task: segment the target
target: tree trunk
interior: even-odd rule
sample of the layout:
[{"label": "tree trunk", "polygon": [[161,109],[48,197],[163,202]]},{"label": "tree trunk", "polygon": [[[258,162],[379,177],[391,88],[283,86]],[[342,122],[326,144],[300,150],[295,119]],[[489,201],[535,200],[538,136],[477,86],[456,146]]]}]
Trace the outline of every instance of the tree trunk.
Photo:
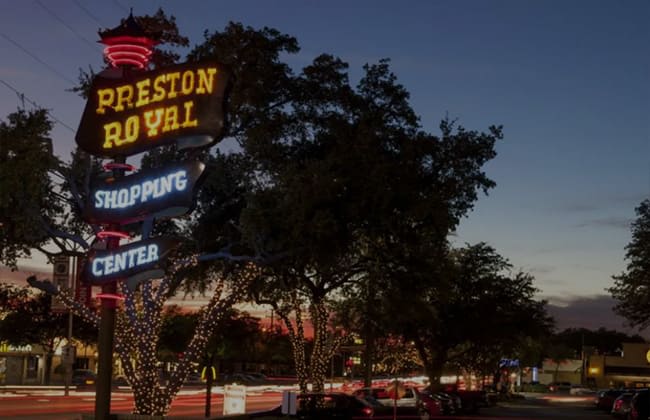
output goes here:
[{"label": "tree trunk", "polygon": [[50,385],[51,381],[51,374],[53,358],[53,353],[52,351],[48,351],[45,356],[44,377],[44,381],[45,385]]},{"label": "tree trunk", "polygon": [[446,363],[446,352],[441,351],[434,354],[430,359],[429,364],[425,367],[428,378],[429,376],[430,386],[432,391],[439,391],[442,389],[442,385],[440,382],[443,372],[444,366]]},{"label": "tree trunk", "polygon": [[310,376],[312,383],[312,388],[313,392],[318,393],[324,392],[324,384],[327,372],[328,364],[328,357],[329,353],[327,349],[327,326],[328,314],[327,309],[321,300],[312,304],[310,309],[314,333],[314,345],[312,350],[310,368]]},{"label": "tree trunk", "polygon": [[375,298],[375,288],[371,287],[369,281],[368,284],[366,298],[366,312],[364,330],[364,346],[365,344],[364,353],[364,387],[371,387],[372,383],[372,375],[373,373],[372,368],[374,361],[375,333],[374,335],[375,329],[372,323],[375,318],[374,313],[376,309],[375,306],[376,303]]}]

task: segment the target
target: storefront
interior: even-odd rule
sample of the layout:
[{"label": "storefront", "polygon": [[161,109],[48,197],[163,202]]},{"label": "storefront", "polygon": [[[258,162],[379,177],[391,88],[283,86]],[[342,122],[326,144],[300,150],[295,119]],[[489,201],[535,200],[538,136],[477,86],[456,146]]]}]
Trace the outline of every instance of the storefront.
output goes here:
[{"label": "storefront", "polygon": [[587,364],[586,377],[588,384],[600,388],[616,388],[620,387],[635,388],[645,388],[650,387],[650,343],[624,343],[622,352],[620,356],[604,355],[593,355],[589,357]]},{"label": "storefront", "polygon": [[33,345],[15,346],[2,342],[0,345],[0,385],[32,385],[41,384],[43,377],[45,360],[41,346]]}]

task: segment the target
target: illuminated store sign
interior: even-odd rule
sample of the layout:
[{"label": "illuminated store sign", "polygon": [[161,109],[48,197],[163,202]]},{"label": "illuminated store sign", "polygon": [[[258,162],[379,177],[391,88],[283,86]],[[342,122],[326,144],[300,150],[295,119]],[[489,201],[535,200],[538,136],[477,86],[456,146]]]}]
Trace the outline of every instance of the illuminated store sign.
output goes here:
[{"label": "illuminated store sign", "polygon": [[181,216],[188,213],[194,205],[195,192],[205,168],[205,164],[198,162],[187,162],[153,170],[147,170],[109,182],[105,182],[92,188],[89,201],[86,208],[85,217],[90,223],[110,223],[121,224],[130,223],[150,217],[160,218]]},{"label": "illuminated store sign", "polygon": [[84,271],[86,281],[92,284],[100,284],[119,279],[127,279],[140,273],[154,270],[160,273],[169,254],[177,247],[177,241],[170,238],[163,237],[144,240],[129,244],[113,250],[98,250],[91,252]]},{"label": "illuminated store sign", "polygon": [[110,157],[131,155],[159,146],[176,142],[179,138],[189,140],[179,143],[180,148],[213,145],[221,135],[224,123],[224,97],[230,73],[221,65],[214,62],[196,63],[186,63],[148,72],[137,72],[127,78],[111,79],[99,76],[94,80],[75,140],[80,148],[94,155]]}]

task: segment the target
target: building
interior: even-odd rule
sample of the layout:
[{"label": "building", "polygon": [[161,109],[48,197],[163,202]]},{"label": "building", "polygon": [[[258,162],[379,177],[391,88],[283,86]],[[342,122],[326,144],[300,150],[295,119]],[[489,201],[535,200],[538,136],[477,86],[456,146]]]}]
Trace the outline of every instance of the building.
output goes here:
[{"label": "building", "polygon": [[[38,345],[13,346],[5,342],[0,342],[0,385],[43,385],[45,381],[45,366],[46,352]],[[96,370],[96,363],[97,355],[95,347],[78,344],[76,348],[76,353],[73,369],[85,369]],[[52,361],[51,384],[60,384],[64,383],[61,348],[54,352]]]},{"label": "building", "polygon": [[608,388],[627,387],[631,388],[650,387],[650,343],[623,343],[623,350],[620,355],[591,355],[587,360],[586,378],[587,384],[600,388]]}]

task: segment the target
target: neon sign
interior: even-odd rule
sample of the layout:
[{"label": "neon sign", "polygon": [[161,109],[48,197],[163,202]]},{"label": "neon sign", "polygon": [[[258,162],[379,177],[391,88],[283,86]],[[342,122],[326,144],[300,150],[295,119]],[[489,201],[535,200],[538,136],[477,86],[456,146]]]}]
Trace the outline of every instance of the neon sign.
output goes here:
[{"label": "neon sign", "polygon": [[186,214],[193,208],[196,190],[205,168],[205,164],[198,162],[187,162],[159,169],[142,171],[136,174],[124,177],[109,183],[105,182],[92,188],[89,202],[86,207],[85,216],[90,223],[106,223],[125,224],[151,217],[159,218],[180,216]]},{"label": "neon sign", "polygon": [[108,157],[132,155],[159,146],[175,142],[180,138],[192,137],[194,141],[188,143],[180,142],[181,147],[194,147],[214,144],[221,136],[224,123],[223,103],[229,78],[229,70],[215,62],[181,64],[154,71],[135,73],[128,78],[119,80],[98,76],[94,80],[76,137],[78,146],[91,154]]},{"label": "neon sign", "polygon": [[164,263],[169,255],[177,247],[177,241],[167,237],[160,237],[132,243],[113,250],[98,250],[92,251],[84,269],[85,281],[97,285],[120,279],[126,279],[137,276],[143,272],[162,272]]}]

